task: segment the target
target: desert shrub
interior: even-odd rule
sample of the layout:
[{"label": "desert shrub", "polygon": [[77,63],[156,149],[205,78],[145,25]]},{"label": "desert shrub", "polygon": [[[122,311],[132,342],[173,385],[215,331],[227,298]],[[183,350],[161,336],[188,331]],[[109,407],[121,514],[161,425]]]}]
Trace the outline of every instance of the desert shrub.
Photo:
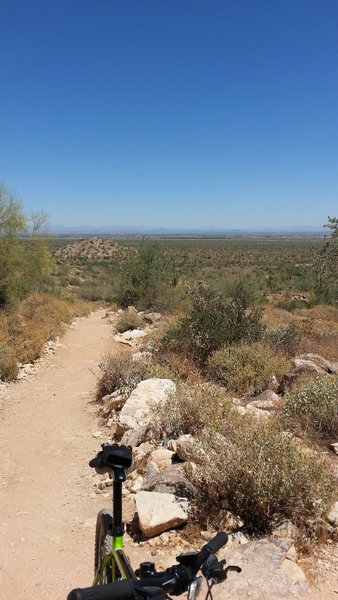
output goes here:
[{"label": "desert shrub", "polygon": [[177,392],[175,396],[156,408],[157,414],[156,419],[160,425],[157,428],[159,432],[165,431],[166,435],[174,437],[184,434],[190,434],[197,435],[206,427],[214,427],[217,429],[222,421],[228,418],[229,413],[233,405],[221,387],[214,384],[206,383],[192,384],[180,383],[177,388]]},{"label": "desert shrub", "polygon": [[260,342],[253,343],[242,343],[235,346],[226,347],[213,353],[208,362],[208,370],[211,377],[234,392],[242,394],[252,394],[260,392],[268,388],[273,374],[278,378],[287,371],[290,365],[286,359],[282,354],[272,350],[269,346]]},{"label": "desert shrub", "polygon": [[96,394],[96,398],[100,400],[107,395],[117,391],[127,398],[140,381],[147,377],[147,368],[145,363],[141,361],[134,361],[129,353],[115,356],[111,355],[106,355],[100,365],[101,374],[97,383]]},{"label": "desert shrub", "polygon": [[0,344],[0,381],[8,381],[13,379],[17,377],[18,372],[18,368],[17,359],[13,348],[10,347],[6,344]]},{"label": "desert shrub", "polygon": [[289,356],[295,354],[298,345],[302,337],[302,333],[298,327],[293,323],[282,323],[274,327],[267,328],[264,333],[264,338],[275,350],[283,352]]},{"label": "desert shrub", "polygon": [[138,315],[132,311],[124,311],[119,317],[115,325],[116,332],[122,333],[126,331],[145,327],[145,323]]},{"label": "desert shrub", "polygon": [[114,299],[114,293],[111,285],[105,284],[98,280],[90,280],[82,282],[79,288],[78,294],[81,299],[93,302],[99,301],[110,302]]},{"label": "desert shrub", "polygon": [[326,440],[336,439],[338,432],[338,379],[331,379],[326,376],[317,376],[313,378],[305,378],[293,387],[286,395],[284,409],[284,417],[287,425],[291,430],[295,431],[300,435],[306,435],[318,437],[319,439]]},{"label": "desert shrub", "polygon": [[246,417],[231,414],[221,431],[216,432],[211,429],[205,429],[199,440],[199,455],[196,459],[198,467],[190,472],[191,481],[200,489],[202,503],[198,516],[200,522],[213,520],[219,523],[222,518],[222,508],[232,512],[243,520],[245,529],[252,534],[269,533],[278,522],[284,519],[290,519],[308,537],[314,539],[322,537],[323,518],[337,495],[337,488],[331,475],[319,458],[301,453],[290,437],[285,436],[275,423],[258,423]]},{"label": "desert shrub", "polygon": [[244,521],[244,528],[252,534],[268,534],[279,521],[289,518],[305,534],[313,539],[320,537],[323,517],[330,507],[338,491],[332,476],[318,456],[302,452],[292,438],[286,434],[276,420],[262,421],[252,416],[241,415],[233,405],[223,388],[214,384],[187,385],[179,384],[175,396],[156,408],[156,427],[158,436],[176,437],[182,434],[192,434],[195,440],[194,469],[187,464],[186,474],[199,491],[193,513],[200,527],[211,525],[219,527],[229,510]]},{"label": "desert shrub", "polygon": [[211,354],[224,345],[237,343],[242,340],[256,340],[261,336],[263,328],[261,321],[261,311],[254,307],[248,295],[240,284],[230,297],[226,298],[201,281],[196,288],[187,290],[193,305],[189,315],[180,319],[177,326],[168,330],[163,339],[163,346],[169,350],[181,352],[200,365],[204,365]]},{"label": "desert shrub", "polygon": [[165,308],[168,302],[170,306],[171,287],[174,277],[175,269],[169,256],[164,247],[156,243],[142,243],[137,254],[132,256],[125,260],[121,266],[121,275],[119,283],[119,288],[116,299],[124,308],[130,305],[135,305],[144,308]]}]

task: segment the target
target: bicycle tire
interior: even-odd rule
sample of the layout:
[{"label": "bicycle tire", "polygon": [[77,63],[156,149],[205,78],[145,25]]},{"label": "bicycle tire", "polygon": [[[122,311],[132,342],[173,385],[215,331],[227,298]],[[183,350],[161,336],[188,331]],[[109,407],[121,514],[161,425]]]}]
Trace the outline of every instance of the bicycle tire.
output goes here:
[{"label": "bicycle tire", "polygon": [[[113,514],[111,510],[107,509],[102,509],[98,514],[97,518],[95,540],[94,574],[95,572],[95,575],[103,560],[112,550],[112,538]],[[112,582],[112,566],[110,563],[104,570],[99,580],[99,584],[110,583]]]}]

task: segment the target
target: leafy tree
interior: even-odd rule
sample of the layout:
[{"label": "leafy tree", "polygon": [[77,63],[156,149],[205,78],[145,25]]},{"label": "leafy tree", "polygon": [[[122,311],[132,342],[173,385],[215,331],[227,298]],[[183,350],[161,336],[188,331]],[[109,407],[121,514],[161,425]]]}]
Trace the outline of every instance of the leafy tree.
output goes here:
[{"label": "leafy tree", "polygon": [[157,243],[150,244],[143,242],[136,256],[130,259],[122,265],[122,274],[120,286],[117,299],[124,307],[135,304],[139,305],[143,308],[155,307],[163,304],[164,298],[168,290],[171,283],[171,275],[172,267],[170,259],[162,246]]},{"label": "leafy tree", "polygon": [[22,209],[21,203],[15,191],[8,189],[4,184],[0,184],[0,306],[3,306],[26,296],[30,290],[37,290],[46,279],[51,267],[51,257],[45,239],[38,235],[40,227],[47,220],[43,212],[32,216],[32,224],[31,235],[29,235],[29,222]]},{"label": "leafy tree", "polygon": [[316,282],[316,289],[319,299],[329,303],[338,301],[338,218],[328,217],[328,223],[324,226],[331,230],[331,235],[317,254],[316,254],[313,266],[313,270]]}]

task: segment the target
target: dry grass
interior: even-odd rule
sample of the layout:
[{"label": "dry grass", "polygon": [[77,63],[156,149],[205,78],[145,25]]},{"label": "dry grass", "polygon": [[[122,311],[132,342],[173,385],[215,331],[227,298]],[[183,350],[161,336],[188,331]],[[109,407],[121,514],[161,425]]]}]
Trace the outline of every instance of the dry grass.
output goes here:
[{"label": "dry grass", "polygon": [[196,519],[201,526],[219,526],[227,519],[227,510],[240,517],[244,522],[244,528],[252,534],[269,533],[282,519],[290,519],[298,528],[305,539],[322,540],[324,518],[338,494],[337,486],[328,468],[323,463],[319,455],[302,452],[290,436],[286,435],[277,420],[261,421],[252,416],[242,416],[234,407],[222,387],[206,384],[193,386],[180,384],[175,398],[171,398],[158,409],[158,435],[174,436],[191,433],[195,439],[194,467],[187,466],[187,475],[200,492],[194,509]]},{"label": "dry grass", "polygon": [[284,355],[276,350],[272,350],[266,343],[258,342],[252,343],[241,343],[235,346],[226,347],[215,352],[210,358],[208,364],[209,373],[213,379],[219,382],[233,392],[241,394],[254,394],[263,391],[268,388],[273,376],[280,380],[281,375],[288,371],[291,365]]},{"label": "dry grass", "polygon": [[131,311],[124,311],[119,317],[115,325],[115,328],[118,333],[122,333],[126,331],[137,329],[141,329],[145,327],[145,323],[138,315],[138,314]]},{"label": "dry grass", "polygon": [[314,353],[319,354],[332,361],[338,361],[338,308],[326,305],[318,305],[308,309],[298,309],[291,313],[287,311],[268,305],[264,311],[263,320],[268,327],[277,327],[281,325],[293,325],[301,334],[295,350],[298,354],[307,353]]},{"label": "dry grass", "polygon": [[0,314],[0,368],[1,378],[7,380],[15,378],[17,374],[17,362],[22,363],[32,362],[40,356],[44,345],[49,339],[53,339],[63,331],[63,324],[69,322],[76,316],[88,314],[90,310],[90,305],[83,303],[70,303],[51,295],[39,293],[33,293],[26,298],[17,308]]}]

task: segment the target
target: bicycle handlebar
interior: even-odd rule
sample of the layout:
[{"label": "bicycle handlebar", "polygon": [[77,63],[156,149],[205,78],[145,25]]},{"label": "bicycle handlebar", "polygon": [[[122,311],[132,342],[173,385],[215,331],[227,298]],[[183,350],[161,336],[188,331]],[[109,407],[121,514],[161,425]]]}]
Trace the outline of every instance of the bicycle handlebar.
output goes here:
[{"label": "bicycle handlebar", "polygon": [[125,600],[154,599],[165,598],[166,594],[179,595],[187,590],[201,567],[210,555],[215,553],[227,543],[228,538],[227,534],[223,532],[219,532],[208,544],[204,545],[199,552],[190,554],[182,555],[177,558],[180,564],[173,565],[163,572],[155,573],[151,576],[138,580],[125,580],[93,587],[72,590],[66,600]]}]

